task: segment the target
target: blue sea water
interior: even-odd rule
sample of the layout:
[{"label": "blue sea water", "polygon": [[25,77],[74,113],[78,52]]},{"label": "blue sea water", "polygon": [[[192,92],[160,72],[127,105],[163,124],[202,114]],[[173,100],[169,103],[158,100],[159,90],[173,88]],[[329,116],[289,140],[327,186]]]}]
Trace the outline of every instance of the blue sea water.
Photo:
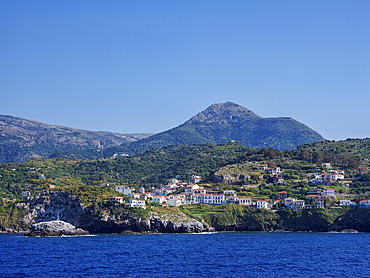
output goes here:
[{"label": "blue sea water", "polygon": [[0,235],[0,277],[370,277],[370,234],[363,233],[353,234],[331,233],[282,233],[242,232],[240,233],[183,234],[123,235],[103,235],[75,237],[30,238],[19,235]]}]

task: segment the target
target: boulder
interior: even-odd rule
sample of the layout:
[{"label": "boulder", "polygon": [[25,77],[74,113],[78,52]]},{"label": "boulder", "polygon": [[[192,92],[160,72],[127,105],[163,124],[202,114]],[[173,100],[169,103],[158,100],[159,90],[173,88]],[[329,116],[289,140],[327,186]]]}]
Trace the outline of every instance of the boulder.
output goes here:
[{"label": "boulder", "polygon": [[59,236],[66,235],[71,236],[82,235],[86,235],[90,233],[80,228],[77,228],[71,224],[68,223],[63,221],[57,220],[53,221],[43,222],[33,224],[30,229],[29,233],[25,234],[25,236]]}]

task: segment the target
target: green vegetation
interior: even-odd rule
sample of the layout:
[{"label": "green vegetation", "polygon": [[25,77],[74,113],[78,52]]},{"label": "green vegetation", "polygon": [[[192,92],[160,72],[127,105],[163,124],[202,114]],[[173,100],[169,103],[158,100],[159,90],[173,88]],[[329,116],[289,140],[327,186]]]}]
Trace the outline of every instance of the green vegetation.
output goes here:
[{"label": "green vegetation", "polygon": [[235,140],[246,146],[256,148],[262,148],[266,146],[282,150],[295,148],[301,144],[314,142],[324,140],[322,136],[305,125],[291,118],[262,118],[251,111],[234,103],[228,102],[226,103],[214,104],[209,107],[181,125],[177,127],[161,133],[153,135],[142,140],[115,147],[103,149],[98,151],[94,150],[71,152],[60,152],[53,154],[54,157],[59,156],[75,159],[96,159],[102,157],[109,157],[115,154],[120,154],[124,153],[132,155],[144,152],[149,149],[163,147],[169,145],[189,145],[205,143],[211,143],[218,144],[227,142],[230,140]]},{"label": "green vegetation", "polygon": [[[24,190],[28,190],[35,194],[47,188],[51,185],[60,186],[101,185],[102,183],[117,184],[129,184],[137,187],[144,186],[148,188],[154,186],[158,186],[177,176],[186,181],[190,179],[189,173],[206,176],[216,170],[217,167],[236,161],[239,156],[250,149],[242,145],[234,143],[216,145],[212,144],[206,144],[190,146],[169,146],[162,148],[149,150],[142,154],[131,157],[108,158],[91,161],[85,161],[69,160],[64,158],[44,159],[36,159],[22,163],[6,164],[0,165],[0,171],[1,179],[0,183],[2,197],[13,198],[17,196]],[[39,179],[39,174],[43,174],[46,179]],[[34,172],[30,172],[30,168],[34,168]]]}]

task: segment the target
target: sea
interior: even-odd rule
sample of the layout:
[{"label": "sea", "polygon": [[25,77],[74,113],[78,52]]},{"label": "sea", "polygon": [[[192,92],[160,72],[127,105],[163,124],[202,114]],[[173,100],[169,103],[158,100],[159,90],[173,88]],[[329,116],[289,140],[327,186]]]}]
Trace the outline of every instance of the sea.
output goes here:
[{"label": "sea", "polygon": [[0,277],[285,277],[370,277],[370,233],[278,233],[256,232],[221,232],[219,233],[197,234],[136,234],[132,235],[102,234],[88,236],[36,238],[19,235],[0,235]]}]

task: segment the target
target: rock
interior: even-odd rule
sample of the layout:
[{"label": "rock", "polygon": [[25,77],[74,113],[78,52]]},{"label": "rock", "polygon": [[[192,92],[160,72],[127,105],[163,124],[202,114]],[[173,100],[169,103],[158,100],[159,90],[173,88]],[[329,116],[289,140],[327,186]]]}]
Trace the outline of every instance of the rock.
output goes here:
[{"label": "rock", "polygon": [[58,236],[67,235],[71,236],[76,235],[86,235],[90,233],[80,228],[77,228],[71,224],[68,223],[63,221],[57,220],[53,221],[43,222],[37,223],[32,225],[29,233],[25,234],[25,236]]},{"label": "rock", "polygon": [[345,230],[341,230],[340,233],[358,233],[358,231],[354,229],[343,229]]}]

